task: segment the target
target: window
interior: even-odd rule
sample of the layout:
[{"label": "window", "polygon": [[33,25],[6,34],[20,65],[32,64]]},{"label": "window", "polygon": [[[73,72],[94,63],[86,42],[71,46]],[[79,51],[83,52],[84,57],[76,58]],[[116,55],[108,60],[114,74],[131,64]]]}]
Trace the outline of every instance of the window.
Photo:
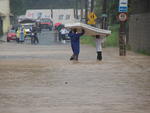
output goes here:
[{"label": "window", "polygon": [[66,20],[70,20],[70,15],[66,15]]},{"label": "window", "polygon": [[59,20],[63,20],[64,15],[59,15]]}]

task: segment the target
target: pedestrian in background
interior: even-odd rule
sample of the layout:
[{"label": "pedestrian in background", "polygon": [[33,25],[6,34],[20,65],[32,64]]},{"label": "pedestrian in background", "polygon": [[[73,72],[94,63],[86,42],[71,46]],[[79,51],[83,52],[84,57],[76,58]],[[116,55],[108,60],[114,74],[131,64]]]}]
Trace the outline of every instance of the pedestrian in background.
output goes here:
[{"label": "pedestrian in background", "polygon": [[37,32],[35,32],[34,35],[34,44],[38,44],[39,42]]},{"label": "pedestrian in background", "polygon": [[16,38],[16,42],[19,43],[20,41],[19,42],[20,36],[20,28],[17,29]]},{"label": "pedestrian in background", "polygon": [[60,31],[61,35],[62,43],[66,43],[66,35],[68,32],[66,28],[64,26]]},{"label": "pedestrian in background", "polygon": [[32,31],[31,35],[32,33],[31,38],[31,44],[38,44],[39,42],[37,34],[37,30],[35,26],[33,26]]},{"label": "pedestrian in background", "polygon": [[21,27],[20,30],[20,39],[19,40],[21,43],[24,42],[25,37],[26,33],[23,27]]},{"label": "pedestrian in background", "polygon": [[78,61],[78,58],[80,50],[80,36],[82,36],[85,32],[83,28],[81,33],[79,33],[78,34],[77,29],[73,29],[69,32],[68,36],[70,37],[71,41],[71,46],[73,54],[70,59],[70,60],[74,60]]},{"label": "pedestrian in background", "polygon": [[30,34],[31,40],[31,44],[34,44],[34,35],[33,30],[33,26],[30,26]]},{"label": "pedestrian in background", "polygon": [[56,26],[55,24],[55,28],[58,32],[58,36],[60,43],[62,39],[61,38],[61,34],[60,30],[65,26],[63,24],[60,24]]}]

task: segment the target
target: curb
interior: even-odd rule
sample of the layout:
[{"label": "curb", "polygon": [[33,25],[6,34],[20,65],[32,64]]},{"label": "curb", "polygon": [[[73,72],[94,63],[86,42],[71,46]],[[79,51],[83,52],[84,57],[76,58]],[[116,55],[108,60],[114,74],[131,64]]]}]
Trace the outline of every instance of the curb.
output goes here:
[{"label": "curb", "polygon": [[7,42],[7,35],[5,33],[4,35],[0,37],[0,42]]}]

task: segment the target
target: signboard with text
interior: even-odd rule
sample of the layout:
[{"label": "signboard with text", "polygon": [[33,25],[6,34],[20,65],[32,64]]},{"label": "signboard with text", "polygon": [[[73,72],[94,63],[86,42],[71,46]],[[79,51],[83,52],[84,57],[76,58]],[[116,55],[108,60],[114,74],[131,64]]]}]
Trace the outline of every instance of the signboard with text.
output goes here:
[{"label": "signboard with text", "polygon": [[119,12],[128,12],[128,0],[119,0]]}]

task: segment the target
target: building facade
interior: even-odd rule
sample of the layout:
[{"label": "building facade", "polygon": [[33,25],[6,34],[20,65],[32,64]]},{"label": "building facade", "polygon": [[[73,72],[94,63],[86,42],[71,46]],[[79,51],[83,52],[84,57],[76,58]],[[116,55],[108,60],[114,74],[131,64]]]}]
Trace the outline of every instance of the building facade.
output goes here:
[{"label": "building facade", "polygon": [[[74,9],[41,9],[39,10],[27,10],[25,16],[26,18],[35,19],[45,18],[49,18],[54,22],[52,23],[57,23],[59,22],[63,24],[70,23],[72,23],[78,21],[76,18],[75,20]],[[78,10],[78,16],[81,17],[80,14],[81,16],[80,10]],[[80,18],[79,19],[80,21]]]},{"label": "building facade", "polygon": [[1,33],[5,33],[9,30],[10,26],[10,1],[8,0],[0,0],[0,31]]}]

